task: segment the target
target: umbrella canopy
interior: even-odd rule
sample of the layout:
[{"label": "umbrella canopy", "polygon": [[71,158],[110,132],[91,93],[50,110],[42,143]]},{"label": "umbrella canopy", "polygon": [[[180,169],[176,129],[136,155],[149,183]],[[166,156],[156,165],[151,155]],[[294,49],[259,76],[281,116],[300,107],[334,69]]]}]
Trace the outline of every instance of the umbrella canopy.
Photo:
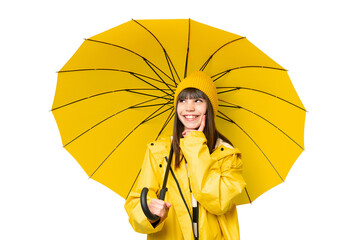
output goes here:
[{"label": "umbrella canopy", "polygon": [[61,134],[63,145],[79,163],[89,177],[103,184],[126,199],[140,172],[146,145],[164,135],[170,136],[172,132],[174,111],[174,101],[173,96],[178,83],[192,72],[200,70],[211,76],[217,88],[219,100],[219,110],[215,120],[218,129],[241,151],[244,164],[244,176],[247,186],[243,195],[243,203],[250,203],[266,191],[284,181],[291,167],[304,148],[304,124],[306,112],[289,78],[287,71],[252,44],[244,37],[231,33],[189,19],[179,20],[133,20],[85,40],[73,56],[58,73],[58,81],[52,110]]}]

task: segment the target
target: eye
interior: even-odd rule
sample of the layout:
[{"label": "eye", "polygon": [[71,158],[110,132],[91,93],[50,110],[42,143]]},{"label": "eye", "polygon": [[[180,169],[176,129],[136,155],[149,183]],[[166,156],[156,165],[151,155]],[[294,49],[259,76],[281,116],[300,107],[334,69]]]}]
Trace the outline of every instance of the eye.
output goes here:
[{"label": "eye", "polygon": [[185,100],[183,99],[179,99],[178,102],[181,103],[185,102]]},{"label": "eye", "polygon": [[196,103],[200,103],[203,102],[203,99],[196,99],[195,101]]}]

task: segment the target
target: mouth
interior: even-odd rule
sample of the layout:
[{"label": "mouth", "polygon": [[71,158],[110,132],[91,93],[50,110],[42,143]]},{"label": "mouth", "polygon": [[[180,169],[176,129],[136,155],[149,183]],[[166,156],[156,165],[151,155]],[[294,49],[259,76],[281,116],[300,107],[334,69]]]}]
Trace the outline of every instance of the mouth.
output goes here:
[{"label": "mouth", "polygon": [[200,115],[183,115],[184,118],[188,121],[192,121],[198,118]]}]

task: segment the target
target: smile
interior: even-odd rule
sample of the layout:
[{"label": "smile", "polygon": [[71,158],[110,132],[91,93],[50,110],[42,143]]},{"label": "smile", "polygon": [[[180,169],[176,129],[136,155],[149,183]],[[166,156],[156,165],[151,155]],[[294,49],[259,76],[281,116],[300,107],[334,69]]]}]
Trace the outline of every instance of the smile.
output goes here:
[{"label": "smile", "polygon": [[200,116],[198,115],[186,115],[182,116],[186,119],[190,119],[188,120],[194,119]]}]

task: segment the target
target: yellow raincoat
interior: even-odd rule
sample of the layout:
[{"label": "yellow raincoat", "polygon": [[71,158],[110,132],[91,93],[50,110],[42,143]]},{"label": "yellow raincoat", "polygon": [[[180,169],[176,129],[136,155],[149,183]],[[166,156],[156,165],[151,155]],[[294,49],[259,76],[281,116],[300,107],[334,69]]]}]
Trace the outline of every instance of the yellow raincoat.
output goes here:
[{"label": "yellow raincoat", "polygon": [[170,239],[174,240],[181,239],[194,239],[192,219],[192,202],[190,186],[194,197],[198,202],[199,214],[199,240],[239,239],[239,227],[236,207],[241,193],[246,185],[242,175],[242,163],[239,151],[218,138],[215,151],[210,155],[206,142],[205,134],[199,131],[193,131],[180,141],[180,148],[186,159],[188,167],[187,169],[185,161],[181,161],[180,168],[175,168],[173,160],[167,183],[168,191],[164,200],[171,203],[167,218],[161,220],[154,228],[147,219],[142,210],[140,203],[140,194],[143,187],[149,187],[148,204],[151,198],[156,198],[160,191],[165,173],[166,163],[165,157],[170,153],[171,138],[164,138],[149,144],[146,153],[141,172],[139,176],[138,183],[133,189],[126,201],[125,208],[129,216],[129,221],[136,232],[148,234],[148,239]]}]

